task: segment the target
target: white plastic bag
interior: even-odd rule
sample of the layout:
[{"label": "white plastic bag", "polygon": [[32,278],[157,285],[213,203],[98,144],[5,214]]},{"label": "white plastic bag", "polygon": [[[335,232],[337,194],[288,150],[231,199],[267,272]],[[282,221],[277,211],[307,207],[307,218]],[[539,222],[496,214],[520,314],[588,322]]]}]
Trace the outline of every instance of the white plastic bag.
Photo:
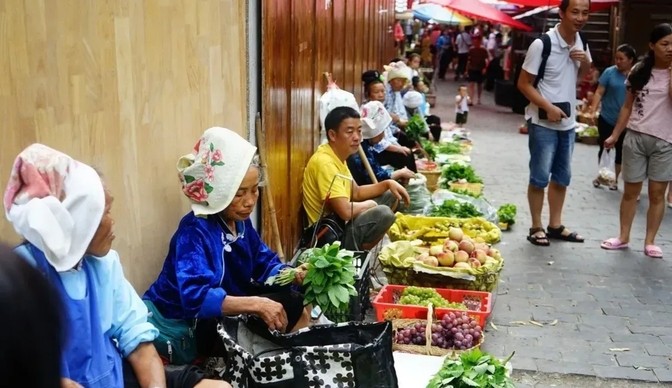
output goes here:
[{"label": "white plastic bag", "polygon": [[598,177],[597,179],[600,184],[607,186],[611,186],[616,184],[615,161],[615,151],[605,149],[602,153],[599,162]]}]

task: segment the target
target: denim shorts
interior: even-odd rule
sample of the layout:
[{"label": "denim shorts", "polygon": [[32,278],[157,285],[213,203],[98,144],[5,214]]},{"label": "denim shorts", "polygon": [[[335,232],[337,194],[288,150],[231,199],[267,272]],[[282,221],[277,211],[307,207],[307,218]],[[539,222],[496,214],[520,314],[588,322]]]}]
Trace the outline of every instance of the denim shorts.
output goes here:
[{"label": "denim shorts", "polygon": [[530,176],[529,183],[534,186],[540,188],[545,188],[548,184],[550,180],[561,186],[569,186],[571,179],[571,162],[575,139],[575,129],[563,131],[551,129],[528,122],[528,142],[530,153],[530,164],[529,162]]}]

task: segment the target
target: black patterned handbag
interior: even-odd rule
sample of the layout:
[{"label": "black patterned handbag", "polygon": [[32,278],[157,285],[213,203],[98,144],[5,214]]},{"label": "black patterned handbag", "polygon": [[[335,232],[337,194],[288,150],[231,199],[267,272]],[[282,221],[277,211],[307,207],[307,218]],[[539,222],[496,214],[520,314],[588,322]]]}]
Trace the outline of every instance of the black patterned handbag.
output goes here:
[{"label": "black patterned handbag", "polygon": [[266,351],[259,354],[252,354],[235,342],[221,324],[217,327],[227,354],[227,364],[223,378],[237,388],[353,388],[357,387],[374,388],[396,388],[398,385],[392,352],[392,327],[390,322],[369,323],[357,322],[350,322],[336,325],[320,325],[298,331],[287,335],[276,333],[272,342],[278,345],[277,349]]}]

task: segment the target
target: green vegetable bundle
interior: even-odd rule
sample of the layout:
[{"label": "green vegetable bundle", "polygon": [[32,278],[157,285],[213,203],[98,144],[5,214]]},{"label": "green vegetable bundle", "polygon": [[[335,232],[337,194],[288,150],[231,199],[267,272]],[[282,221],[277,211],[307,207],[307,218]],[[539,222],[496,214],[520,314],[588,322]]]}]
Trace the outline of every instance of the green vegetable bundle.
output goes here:
[{"label": "green vegetable bundle", "polygon": [[437,152],[440,154],[458,154],[462,153],[462,148],[459,143],[455,142],[450,142],[446,143],[443,143],[438,146]]},{"label": "green vegetable bundle", "polygon": [[590,126],[580,133],[581,138],[582,137],[597,137],[600,135],[596,126]]},{"label": "green vegetable bundle", "polygon": [[[350,296],[356,296],[358,291],[354,288],[356,271],[353,263],[354,259],[353,252],[340,249],[340,241],[318,248],[308,249],[299,257],[299,262],[307,265],[307,271],[303,282],[304,290],[304,305],[318,305],[326,316],[333,320],[346,317],[349,310]],[[297,270],[293,268],[285,268],[277,275],[268,279],[266,284],[273,284],[286,285],[293,282]]]},{"label": "green vegetable bundle", "polygon": [[410,118],[404,131],[409,138],[417,143],[421,140],[422,136],[427,130],[426,123],[423,117],[419,114],[415,114]]},{"label": "green vegetable bundle", "polygon": [[467,202],[463,202],[453,199],[449,200],[445,200],[439,207],[436,207],[431,211],[430,216],[437,217],[447,217],[464,218],[479,217],[483,215],[473,204]]},{"label": "green vegetable bundle", "polygon": [[451,182],[458,181],[463,179],[470,183],[483,183],[482,178],[476,175],[475,171],[472,166],[460,163],[455,163],[443,167],[442,172],[442,176],[447,182]]},{"label": "green vegetable bundle", "polygon": [[429,160],[434,161],[436,157],[437,153],[436,151],[436,147],[431,141],[422,139],[424,140],[421,140],[421,144],[426,153],[427,153]]},{"label": "green vegetable bundle", "polygon": [[492,388],[516,388],[507,369],[506,365],[513,355],[502,361],[477,349],[469,351],[462,353],[459,359],[453,359],[447,358],[442,367],[429,383],[427,388],[465,388],[469,387]]},{"label": "green vegetable bundle", "polygon": [[508,224],[509,225],[514,225],[516,216],[517,212],[517,209],[515,205],[510,203],[501,205],[497,212],[499,222]]}]

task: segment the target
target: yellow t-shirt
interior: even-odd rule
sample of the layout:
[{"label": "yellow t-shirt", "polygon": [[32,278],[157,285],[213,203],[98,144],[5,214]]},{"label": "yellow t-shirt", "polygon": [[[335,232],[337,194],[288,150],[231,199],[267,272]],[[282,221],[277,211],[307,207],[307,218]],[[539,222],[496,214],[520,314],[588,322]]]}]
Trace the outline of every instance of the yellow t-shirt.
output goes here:
[{"label": "yellow t-shirt", "polygon": [[[304,171],[302,187],[303,195],[303,205],[310,223],[316,222],[320,215],[323,203],[332,184],[329,198],[351,198],[351,193],[352,181],[341,178],[333,179],[338,174],[353,178],[345,162],[341,161],[333,151],[329,144],[322,144],[311,157]],[[329,210],[325,210],[325,214],[329,214]]]}]

